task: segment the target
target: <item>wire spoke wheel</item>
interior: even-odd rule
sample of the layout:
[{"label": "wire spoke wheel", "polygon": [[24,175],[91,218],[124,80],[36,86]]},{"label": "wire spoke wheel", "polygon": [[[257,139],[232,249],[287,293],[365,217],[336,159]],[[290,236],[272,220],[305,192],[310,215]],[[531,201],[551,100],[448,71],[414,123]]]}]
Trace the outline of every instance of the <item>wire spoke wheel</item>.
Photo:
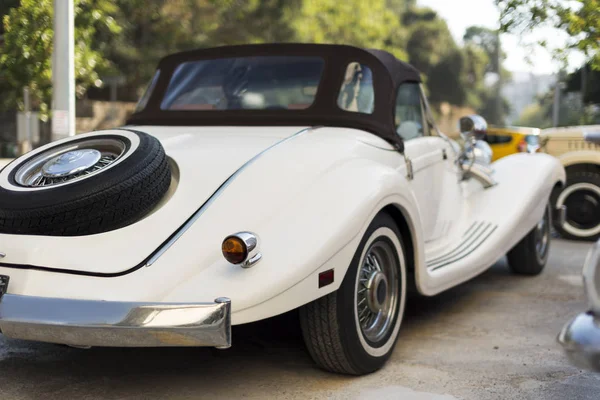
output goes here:
[{"label": "wire spoke wheel", "polygon": [[74,142],[70,142],[54,147],[34,156],[30,160],[19,167],[15,174],[14,180],[19,186],[31,188],[53,186],[69,183],[90,177],[108,168],[125,154],[127,146],[125,142],[117,138],[99,138]]},{"label": "wire spoke wheel", "polygon": [[367,340],[373,343],[378,342],[387,335],[392,328],[397,309],[399,292],[398,277],[398,267],[393,253],[394,249],[386,240],[378,239],[371,246],[367,252],[361,267],[356,284],[356,309],[362,333]]}]

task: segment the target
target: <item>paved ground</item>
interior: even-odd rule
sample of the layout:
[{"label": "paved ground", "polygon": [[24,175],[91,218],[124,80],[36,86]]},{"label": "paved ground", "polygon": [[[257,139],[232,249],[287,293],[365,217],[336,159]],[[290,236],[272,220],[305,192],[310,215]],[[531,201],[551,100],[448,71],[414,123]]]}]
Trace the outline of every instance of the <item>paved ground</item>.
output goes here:
[{"label": "paved ground", "polygon": [[254,324],[234,331],[234,347],[227,351],[203,349],[103,349],[80,350],[57,346],[0,339],[0,399],[201,399],[272,399],[346,399],[359,398],[419,400],[485,399],[598,399],[600,395],[600,376],[571,367],[564,358],[555,339],[563,323],[583,309],[585,305],[580,273],[589,245],[555,240],[547,269],[540,277],[526,278],[510,275],[503,260],[486,273],[472,281],[434,298],[411,298],[399,342],[389,363],[382,371],[362,378],[352,378],[325,373],[315,368],[305,352],[292,314],[270,323]]}]

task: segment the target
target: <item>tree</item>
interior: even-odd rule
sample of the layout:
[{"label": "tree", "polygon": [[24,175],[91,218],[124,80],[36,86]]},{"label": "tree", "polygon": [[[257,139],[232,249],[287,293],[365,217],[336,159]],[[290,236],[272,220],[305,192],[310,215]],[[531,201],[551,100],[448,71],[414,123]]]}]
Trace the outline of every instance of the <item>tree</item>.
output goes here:
[{"label": "tree", "polygon": [[486,69],[486,72],[493,73],[498,73],[500,66],[498,62],[497,52],[500,51],[500,62],[504,61],[506,58],[506,52],[497,49],[499,44],[497,31],[485,27],[477,26],[470,26],[466,31],[463,37],[464,42],[467,44],[471,44],[479,47],[487,54],[489,62]]},{"label": "tree", "polygon": [[[477,94],[473,96],[469,104],[473,107],[492,124],[500,125],[504,124],[505,117],[510,112],[510,107],[507,101],[499,95],[501,89],[499,80],[494,87],[486,87],[483,83],[488,74],[493,74],[496,78],[500,75],[503,81],[510,79],[511,73],[502,66],[502,61],[506,60],[506,55],[502,48],[499,40],[498,31],[484,27],[476,26],[472,26],[467,29],[463,37],[466,51],[473,51],[477,49],[485,54],[485,61],[484,74],[472,80],[471,90]],[[482,67],[480,63],[484,61],[483,57],[479,55],[479,63],[475,65]]]},{"label": "tree", "polygon": [[387,50],[402,60],[407,58],[402,46],[401,26],[398,17],[386,7],[386,0],[372,0],[368,2],[361,0],[349,0],[342,2],[335,0],[324,0],[318,1],[304,0],[301,7],[290,20],[297,39],[304,42],[327,43],[339,43]]},{"label": "tree", "polygon": [[[553,126],[554,87],[547,92],[537,98],[537,102],[529,106],[522,112],[517,124],[524,126],[531,126],[545,128]],[[559,108],[559,117],[558,126],[564,126],[577,125],[591,123],[598,123],[598,115],[582,113],[582,106],[579,95],[574,93],[567,93],[561,97]]]},{"label": "tree", "polygon": [[11,8],[14,8],[19,6],[20,4],[20,0],[2,0],[2,2],[0,2],[0,35],[4,35],[4,27],[2,23],[4,16],[8,14]]},{"label": "tree", "polygon": [[[107,75],[121,75],[126,77],[126,83],[119,91],[119,99],[134,101],[139,97],[139,92],[151,78],[160,59],[171,53],[198,48],[247,43],[276,42],[286,42],[295,40],[296,36],[290,18],[296,18],[298,9],[303,5],[301,0],[115,0],[118,11],[115,17],[122,28],[121,34],[117,35],[108,34],[98,35],[95,39],[97,46],[111,63],[113,68],[100,71]],[[107,88],[99,89],[93,88],[89,93],[90,97],[107,99],[109,94]]]},{"label": "tree", "polygon": [[404,14],[403,18],[403,22],[410,30],[407,46],[407,51],[409,58],[411,64],[427,77],[430,77],[433,67],[438,64],[441,60],[448,57],[455,52],[458,48],[453,38],[445,21],[438,16],[436,12],[428,8],[415,8]]},{"label": "tree", "polygon": [[587,64],[567,76],[566,81],[566,92],[581,92],[583,81],[583,73],[585,68],[585,79],[583,100],[585,104],[589,105],[596,104],[600,104],[600,71],[592,69],[591,65]]},{"label": "tree", "polygon": [[[51,60],[53,45],[53,13],[52,0],[21,0],[19,7],[10,9],[3,19],[4,35],[4,45],[0,60],[1,79],[8,88],[0,100],[5,107],[13,107],[15,103],[22,107],[22,87],[29,87],[35,104],[39,109],[43,119],[47,118],[49,106],[52,97]],[[118,32],[118,27],[110,15],[115,9],[109,0],[75,0],[75,69],[77,94],[82,95],[89,86],[100,83],[97,71],[105,62],[100,53],[90,46],[93,37],[98,28]]]},{"label": "tree", "polygon": [[[572,0],[568,1],[554,0],[495,0],[500,12],[501,31],[519,34],[529,31],[541,26],[551,26],[567,32],[570,37],[570,42],[565,50],[578,49],[585,53],[591,61],[593,68],[600,69],[600,0]],[[564,60],[567,52],[559,51],[556,55]],[[546,46],[546,41],[540,41],[539,45]]]}]

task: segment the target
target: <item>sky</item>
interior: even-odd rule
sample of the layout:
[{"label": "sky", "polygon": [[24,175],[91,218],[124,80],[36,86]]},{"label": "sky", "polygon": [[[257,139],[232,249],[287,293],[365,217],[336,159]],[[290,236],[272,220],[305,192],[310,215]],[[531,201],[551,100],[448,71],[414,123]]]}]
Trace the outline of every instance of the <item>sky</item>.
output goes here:
[{"label": "sky", "polygon": [[[542,38],[546,39],[550,47],[559,47],[566,42],[566,33],[549,28],[545,29],[539,29],[522,38],[506,34],[501,35],[502,46],[507,55],[504,65],[505,68],[513,72],[532,72],[536,74],[553,74],[559,69],[559,64],[552,60],[551,54],[546,50],[538,47],[534,50],[531,65],[526,62],[526,55],[532,51],[530,47],[525,46],[524,43],[533,43]],[[477,25],[488,27],[494,29],[498,28],[498,11],[495,6],[493,0],[418,0],[419,5],[429,7],[437,11],[440,16],[446,20],[456,41],[462,44],[462,38],[466,29],[470,26]],[[569,71],[581,65],[584,60],[582,54],[571,54],[569,58]]]}]

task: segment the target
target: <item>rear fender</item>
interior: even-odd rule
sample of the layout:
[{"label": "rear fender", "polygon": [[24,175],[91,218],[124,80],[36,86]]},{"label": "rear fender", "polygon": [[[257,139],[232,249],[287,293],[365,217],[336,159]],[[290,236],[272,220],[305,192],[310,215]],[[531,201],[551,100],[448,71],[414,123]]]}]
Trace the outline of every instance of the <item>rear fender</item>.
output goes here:
[{"label": "rear fender", "polygon": [[[382,150],[347,138],[340,139],[334,130],[324,129],[317,133],[304,135],[293,140],[293,147],[285,145],[267,153],[248,168],[231,184],[215,204],[211,205],[201,219],[164,254],[155,267],[186,264],[182,269],[190,272],[163,298],[169,302],[188,301],[201,294],[203,298],[226,296],[232,298],[233,324],[251,322],[291,310],[334,291],[339,287],[363,234],[376,214],[390,203],[401,209],[407,218],[418,219],[418,209],[404,175],[402,157],[395,152]],[[260,237],[263,259],[251,268],[245,269],[229,264],[218,254],[207,264],[193,268],[194,261],[180,256],[198,251],[198,243],[210,244],[210,248],[219,249],[221,240],[227,235],[242,230],[254,231]],[[334,282],[322,288],[318,288],[318,273],[334,268]],[[422,243],[421,232],[415,227],[413,243]],[[293,163],[289,160],[307,160],[301,163]],[[282,166],[274,171],[272,165]]]},{"label": "rear fender", "polygon": [[[250,322],[286,312],[332,292],[339,288],[360,241],[373,218],[387,205],[393,204],[410,216],[419,215],[410,191],[401,189],[406,188],[406,182],[399,174],[380,165],[362,160],[353,160],[328,172],[269,218],[250,228],[261,237],[263,259],[252,268],[246,269],[231,265],[219,258],[212,266],[187,279],[172,290],[165,300],[171,302],[183,301],[201,293],[207,298],[218,294],[232,298],[232,320],[234,324]],[[318,274],[328,269],[334,269],[334,283],[319,289]],[[414,243],[422,243],[420,230]],[[271,204],[271,209],[277,209],[277,205]]]}]

